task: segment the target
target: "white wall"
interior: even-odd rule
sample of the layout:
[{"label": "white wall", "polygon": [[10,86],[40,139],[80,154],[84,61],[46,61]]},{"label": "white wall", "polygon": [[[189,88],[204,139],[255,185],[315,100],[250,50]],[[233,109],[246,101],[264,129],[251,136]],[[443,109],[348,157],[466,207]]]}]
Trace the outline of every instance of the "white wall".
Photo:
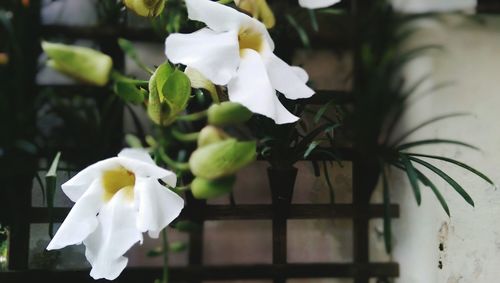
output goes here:
[{"label": "white wall", "polygon": [[[452,85],[429,95],[419,96],[405,120],[405,128],[441,114],[464,111],[474,113],[471,117],[456,118],[436,124],[419,132],[411,138],[452,138],[478,145],[484,151],[478,152],[453,146],[443,146],[427,148],[426,153],[438,154],[464,161],[487,174],[498,184],[500,183],[500,107],[500,19],[488,18],[484,25],[458,17],[448,17],[446,21],[439,23],[424,22],[422,32],[413,44],[437,43],[445,47],[444,52],[433,53],[430,58],[423,58],[410,68],[408,74],[415,78],[424,73],[431,71],[433,84],[449,81]],[[393,183],[394,187],[393,196],[401,205],[401,218],[395,222],[396,245],[394,255],[401,265],[401,276],[398,282],[405,283],[495,283],[499,282],[500,268],[500,192],[477,177],[464,171],[458,167],[440,162],[433,162],[461,183],[474,199],[475,203],[474,209],[464,202],[451,187],[437,178],[433,178],[447,200],[452,214],[450,220],[445,214],[432,194],[424,187],[423,203],[422,207],[417,207],[410,188],[401,176],[396,176]],[[438,249],[441,243],[444,250]],[[442,269],[438,268],[441,261]]]}]

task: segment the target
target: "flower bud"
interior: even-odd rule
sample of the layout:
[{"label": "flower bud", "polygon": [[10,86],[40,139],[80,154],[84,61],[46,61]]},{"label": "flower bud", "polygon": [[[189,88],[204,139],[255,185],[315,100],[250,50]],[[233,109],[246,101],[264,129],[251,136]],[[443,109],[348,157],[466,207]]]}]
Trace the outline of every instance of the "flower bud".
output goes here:
[{"label": "flower bud", "polygon": [[191,86],[194,88],[199,89],[204,89],[208,91],[213,99],[218,97],[217,91],[215,85],[202,74],[194,68],[186,67],[185,71],[184,72],[189,78],[191,82]]},{"label": "flower bud", "polygon": [[208,123],[212,125],[219,126],[223,126],[237,124],[245,122],[251,118],[252,112],[242,105],[238,103],[232,102],[227,101],[220,104],[214,104],[209,107],[208,112]]},{"label": "flower bud", "polygon": [[158,68],[149,80],[149,95],[147,111],[149,116],[152,120],[154,122],[165,126],[171,124],[176,118],[178,114],[184,110],[187,105],[191,92],[191,87],[189,79],[184,73],[171,67],[168,61],[158,67]]},{"label": "flower bud", "polygon": [[255,18],[262,22],[268,29],[274,27],[275,23],[275,18],[273,13],[266,0],[235,0],[236,5],[241,9],[251,14]]},{"label": "flower bud", "polygon": [[213,180],[207,180],[199,177],[195,178],[191,184],[191,190],[194,197],[198,199],[206,199],[218,197],[227,194],[231,191],[236,179],[237,178],[233,175],[230,176]]},{"label": "flower bud", "polygon": [[164,9],[166,1],[164,0],[124,0],[123,2],[127,8],[135,13],[140,16],[147,17],[155,17],[161,14]]},{"label": "flower bud", "polygon": [[201,130],[197,141],[198,147],[202,147],[207,145],[225,140],[229,138],[229,136],[222,130],[213,126],[207,125]]},{"label": "flower bud", "polygon": [[0,51],[0,65],[4,65],[8,64],[9,60],[9,56],[5,53],[1,53]]},{"label": "flower bud", "polygon": [[50,59],[47,63],[48,66],[58,71],[81,81],[99,86],[103,86],[107,84],[113,64],[111,57],[93,49],[84,47],[75,46],[46,42],[42,42],[42,48]]},{"label": "flower bud", "polygon": [[231,138],[226,140],[210,144],[199,148],[193,152],[189,160],[189,163],[191,171],[195,176],[210,180],[216,179],[234,174],[243,167],[254,161],[256,156],[256,144],[254,141],[248,142],[240,142],[235,139]]}]

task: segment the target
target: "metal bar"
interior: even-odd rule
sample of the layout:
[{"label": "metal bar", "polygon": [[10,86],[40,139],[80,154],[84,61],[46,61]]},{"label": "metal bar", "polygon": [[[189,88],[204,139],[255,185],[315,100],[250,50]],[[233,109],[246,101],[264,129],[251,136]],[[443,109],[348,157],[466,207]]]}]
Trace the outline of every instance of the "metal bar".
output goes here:
[{"label": "metal bar", "polygon": [[[383,205],[379,204],[370,204],[367,209],[361,212],[357,212],[355,206],[351,204],[337,204],[333,205],[327,204],[292,204],[287,219],[321,219],[344,218],[352,218],[356,215],[369,219],[378,218],[382,218],[384,214]],[[273,218],[273,209],[272,205],[238,205],[234,206],[228,205],[207,205],[203,210],[203,220],[264,220]],[[30,223],[47,223],[49,218],[48,208],[40,207],[34,207],[30,209]],[[71,208],[53,208],[52,215],[55,222],[62,222]],[[192,219],[196,211],[190,207],[186,207],[178,219]],[[399,206],[395,204],[391,206],[391,217],[395,218],[399,217]]]},{"label": "metal bar", "polygon": [[[174,267],[170,269],[171,273],[171,280],[176,281],[226,280],[245,279],[301,278],[351,278],[362,272],[372,277],[382,277],[387,276],[394,277],[399,275],[399,270],[398,263],[373,263],[365,264],[343,263],[273,264],[239,265],[215,266],[200,266]],[[63,282],[70,282],[74,283],[87,282],[95,282],[89,275],[89,270],[76,270],[60,271],[38,270],[32,270],[23,272],[6,272],[0,273],[0,282],[5,283],[32,282],[50,282],[54,283]],[[127,268],[122,273],[114,282],[152,282],[156,279],[161,277],[161,268]]]}]

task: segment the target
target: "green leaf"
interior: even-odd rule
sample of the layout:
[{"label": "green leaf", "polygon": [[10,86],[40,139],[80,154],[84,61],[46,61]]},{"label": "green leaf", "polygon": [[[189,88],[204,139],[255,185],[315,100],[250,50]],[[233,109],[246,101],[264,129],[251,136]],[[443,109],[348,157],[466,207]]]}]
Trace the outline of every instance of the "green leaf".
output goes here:
[{"label": "green leaf", "polygon": [[312,9],[308,9],[309,14],[312,26],[314,31],[317,32],[319,31],[319,27],[317,19],[315,12],[316,11]]},{"label": "green leaf", "polygon": [[303,157],[306,158],[313,152],[316,147],[320,145],[321,142],[319,141],[314,141],[310,143],[308,147],[304,153]]},{"label": "green leaf", "polygon": [[448,216],[450,217],[450,211],[446,202],[444,198],[440,192],[437,188],[424,174],[417,170],[416,170],[418,177],[423,184],[431,189],[440,203],[442,207]]},{"label": "green leaf", "polygon": [[413,157],[409,157],[409,159],[420,164],[424,166],[438,175],[454,188],[464,199],[464,200],[472,206],[474,206],[474,202],[468,193],[453,179],[441,170],[431,164],[420,159],[415,158]]},{"label": "green leaf", "polygon": [[420,129],[430,124],[446,119],[454,117],[457,117],[470,115],[470,113],[450,113],[452,114],[448,114],[436,117],[433,118],[425,121],[408,131],[403,134],[392,143],[396,145],[400,143],[404,140],[409,136]]},{"label": "green leaf", "polygon": [[182,232],[197,232],[201,230],[201,228],[200,224],[187,220],[181,220],[174,224],[173,226],[174,228]]},{"label": "green leaf", "polygon": [[45,176],[45,188],[47,192],[47,205],[49,212],[49,236],[52,238],[54,234],[53,232],[53,228],[52,213],[54,205],[54,198],[56,189],[57,177],[57,170],[61,154],[59,151],[54,158],[48,171]]},{"label": "green leaf", "polygon": [[314,122],[316,123],[320,122],[319,121],[327,110],[332,106],[335,105],[335,101],[333,99],[326,104],[319,108],[315,116],[314,117]]},{"label": "green leaf", "polygon": [[162,247],[156,247],[156,248],[149,250],[146,254],[147,257],[157,257],[163,255],[163,251]]},{"label": "green leaf", "polygon": [[124,81],[116,81],[113,87],[114,92],[126,102],[132,103],[134,104],[138,104],[142,103],[147,96],[147,91],[141,88],[137,88],[135,84]]},{"label": "green leaf", "polygon": [[384,216],[383,220],[384,232],[384,239],[386,251],[389,255],[391,253],[392,249],[392,232],[390,210],[391,201],[390,200],[390,194],[389,187],[385,171],[384,169],[382,173],[383,187],[383,198]]},{"label": "green leaf", "polygon": [[188,247],[187,243],[179,241],[177,241],[169,243],[168,249],[169,251],[177,253],[185,251]]},{"label": "green leaf", "polygon": [[454,164],[463,168],[473,173],[484,180],[490,184],[494,185],[493,181],[484,174],[466,164],[456,160],[449,158],[438,156],[422,154],[412,153],[405,153],[405,154],[413,156],[425,157],[427,158],[436,159],[448,162]]},{"label": "green leaf", "polygon": [[286,14],[285,16],[287,20],[290,24],[297,32],[302,43],[305,47],[310,48],[311,46],[309,38],[306,31],[305,30],[296,20],[291,14]]},{"label": "green leaf", "polygon": [[420,206],[421,204],[421,194],[418,182],[418,179],[416,171],[411,162],[407,156],[403,154],[399,154],[402,162],[405,167],[407,175],[411,185],[418,205]]},{"label": "green leaf", "polygon": [[480,149],[472,145],[462,142],[454,140],[442,139],[428,139],[426,140],[421,140],[413,142],[406,143],[398,146],[397,147],[398,150],[402,150],[417,146],[435,144],[451,144],[458,145],[466,147],[477,150],[479,150]]}]

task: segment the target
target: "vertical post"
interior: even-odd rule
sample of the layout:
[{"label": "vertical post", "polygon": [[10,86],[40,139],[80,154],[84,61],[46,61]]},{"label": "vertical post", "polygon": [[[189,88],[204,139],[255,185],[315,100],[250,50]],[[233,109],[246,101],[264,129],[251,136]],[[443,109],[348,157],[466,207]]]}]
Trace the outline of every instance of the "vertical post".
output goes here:
[{"label": "vertical post", "polygon": [[[379,171],[376,157],[371,154],[370,149],[364,148],[364,136],[358,133],[354,145],[356,154],[353,163],[352,180],[353,178],[353,200],[354,212],[353,225],[353,259],[357,269],[356,275],[354,279],[354,283],[368,283],[370,279],[367,268],[365,268],[369,262],[369,203],[372,192],[377,182]],[[364,42],[363,33],[366,22],[366,17],[375,1],[369,0],[352,0],[352,13],[354,17],[354,79],[353,92],[357,95],[363,95],[359,91],[365,80],[361,58],[362,46]],[[355,109],[359,109],[360,100],[356,100],[354,105]]]},{"label": "vertical post", "polygon": [[[268,170],[268,174],[271,191],[273,208],[272,230],[273,248],[273,264],[287,264],[287,220],[291,203],[296,176],[298,171],[295,167],[285,168],[276,168],[270,167]],[[281,276],[273,278],[274,283],[282,283],[286,282],[286,278]]]},{"label": "vertical post", "polygon": [[[32,182],[33,178],[36,173],[36,159],[33,155],[16,153],[15,159],[18,164],[24,164],[20,171],[14,170],[14,174],[11,175],[7,173],[7,179],[3,186],[12,192],[12,198],[14,205],[12,213],[9,240],[9,245],[8,268],[14,270],[28,269],[29,257],[29,241],[30,231],[29,214],[31,206],[31,196]],[[39,42],[40,18],[40,1],[32,1],[28,6],[22,5],[20,0],[15,7],[14,20],[14,28],[16,31],[16,37],[21,48],[20,58],[16,57],[17,64],[22,64],[21,71],[17,73],[19,82],[19,99],[12,106],[18,109],[29,109],[34,106],[34,102],[36,95],[36,78],[38,59],[41,50]],[[28,114],[24,111],[25,118],[24,125],[19,126],[28,126],[28,129],[23,134],[27,140],[32,140],[34,131],[30,132],[31,126],[35,124],[35,114]]]},{"label": "vertical post", "polygon": [[[202,200],[198,200],[194,198],[192,194],[190,192],[186,193],[187,203],[187,209],[191,212],[190,216],[191,216],[190,220],[197,224],[199,226],[199,230],[195,231],[191,231],[189,234],[189,249],[188,260],[189,266],[198,266],[202,265],[203,261],[203,248],[204,226],[204,209],[206,205],[206,201]],[[200,283],[202,280],[193,280],[189,283]]]}]

